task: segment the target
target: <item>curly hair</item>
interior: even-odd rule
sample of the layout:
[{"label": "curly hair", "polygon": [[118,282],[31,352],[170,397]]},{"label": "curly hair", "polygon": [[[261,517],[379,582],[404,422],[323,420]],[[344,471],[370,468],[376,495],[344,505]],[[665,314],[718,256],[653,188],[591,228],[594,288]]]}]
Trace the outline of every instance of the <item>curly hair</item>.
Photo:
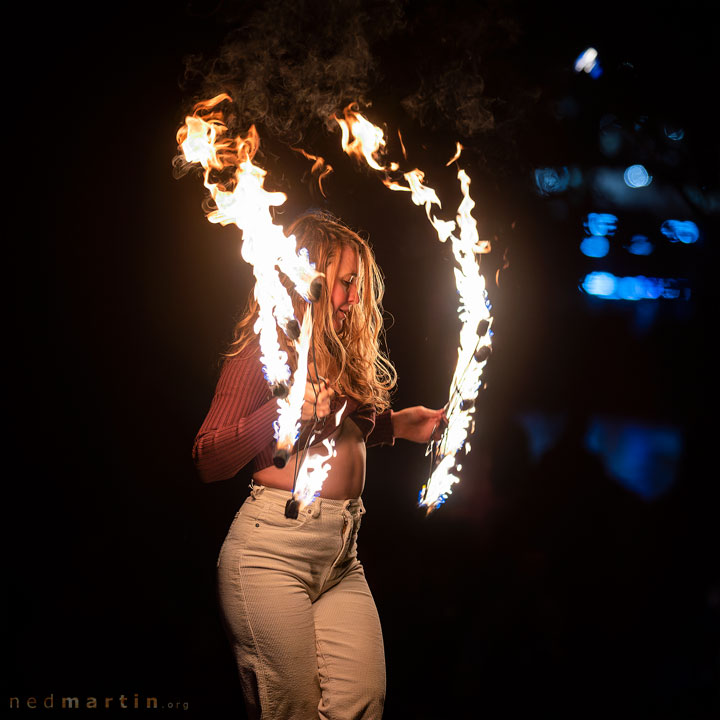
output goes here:
[{"label": "curly hair", "polygon": [[[317,371],[327,378],[330,385],[342,395],[352,396],[362,403],[372,405],[379,413],[390,407],[390,393],[397,383],[396,371],[385,353],[381,350],[379,339],[383,330],[382,299],[384,292],[383,277],[367,242],[332,215],[322,212],[310,212],[296,219],[288,229],[287,234],[296,236],[298,247],[305,247],[317,270],[325,275],[320,297],[313,307],[313,355],[317,364]],[[359,263],[357,283],[358,303],[352,307],[339,331],[334,329],[331,296],[342,251],[346,246],[356,251]],[[253,328],[258,315],[259,306],[252,291],[244,316],[235,326],[234,339],[225,355],[229,357],[239,354],[250,345],[255,336]],[[281,281],[290,292],[297,319],[302,319],[307,302],[294,290],[288,278],[280,273]],[[296,367],[297,357],[295,349],[283,332],[278,330],[279,341],[288,354],[291,367]]]}]

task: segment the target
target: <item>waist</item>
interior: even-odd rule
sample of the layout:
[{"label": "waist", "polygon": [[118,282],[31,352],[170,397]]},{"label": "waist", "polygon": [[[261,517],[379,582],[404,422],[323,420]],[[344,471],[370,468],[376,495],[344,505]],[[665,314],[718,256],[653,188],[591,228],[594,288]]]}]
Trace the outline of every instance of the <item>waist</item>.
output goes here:
[{"label": "waist", "polygon": [[254,471],[253,480],[260,485],[286,491],[292,491],[295,487],[296,475],[302,471],[303,464],[312,460],[319,460],[327,465],[327,473],[319,494],[322,498],[342,501],[346,499],[358,498],[362,494],[365,478],[366,452],[365,442],[358,428],[351,419],[346,419],[326,443],[308,448],[301,456],[294,454],[290,457],[283,468],[273,466]]},{"label": "waist", "polygon": [[[326,498],[321,496],[316,498],[306,509],[307,513],[316,517],[321,513],[342,515],[346,511],[353,514],[366,512],[361,498],[357,497],[345,499]],[[287,502],[293,494],[289,491],[255,483],[255,480],[250,494],[253,499],[262,501],[280,507],[284,510]]]}]

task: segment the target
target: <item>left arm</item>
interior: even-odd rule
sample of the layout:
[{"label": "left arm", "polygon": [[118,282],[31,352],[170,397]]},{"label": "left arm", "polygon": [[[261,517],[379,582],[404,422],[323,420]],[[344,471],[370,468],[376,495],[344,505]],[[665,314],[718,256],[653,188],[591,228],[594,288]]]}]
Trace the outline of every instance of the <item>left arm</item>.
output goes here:
[{"label": "left arm", "polygon": [[414,406],[397,411],[391,411],[391,419],[394,437],[425,444],[432,439],[440,439],[447,422],[444,409],[434,410],[421,406]]},{"label": "left arm", "polygon": [[432,434],[434,440],[440,439],[447,424],[447,420],[444,409],[432,410],[419,405],[396,411],[387,410],[377,415],[374,427],[367,439],[367,446],[381,445],[393,445],[395,440],[399,438],[420,443],[428,443]]}]

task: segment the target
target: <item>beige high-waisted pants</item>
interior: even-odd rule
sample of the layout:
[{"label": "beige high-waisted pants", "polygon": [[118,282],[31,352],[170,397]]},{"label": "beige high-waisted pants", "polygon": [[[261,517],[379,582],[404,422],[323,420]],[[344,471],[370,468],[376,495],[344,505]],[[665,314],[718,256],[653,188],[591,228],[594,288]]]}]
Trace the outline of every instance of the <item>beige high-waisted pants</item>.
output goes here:
[{"label": "beige high-waisted pants", "polygon": [[265,720],[376,720],[381,718],[385,694],[384,648],[378,614],[357,554],[357,534],[365,509],[360,499],[342,500],[317,499],[294,520],[286,518],[283,511],[291,493],[256,485],[235,517],[218,557],[218,591],[224,622],[236,658],[249,717]]}]

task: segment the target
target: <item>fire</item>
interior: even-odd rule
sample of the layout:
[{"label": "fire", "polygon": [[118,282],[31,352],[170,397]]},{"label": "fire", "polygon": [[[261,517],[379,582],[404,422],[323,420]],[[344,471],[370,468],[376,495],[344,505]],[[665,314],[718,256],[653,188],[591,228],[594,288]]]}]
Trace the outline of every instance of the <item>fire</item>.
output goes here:
[{"label": "fire", "polygon": [[[456,262],[455,275],[459,299],[458,314],[461,324],[457,364],[451,384],[446,411],[448,422],[442,441],[434,446],[434,469],[427,483],[420,492],[419,503],[430,511],[442,504],[451,492],[461,466],[455,461],[460,450],[471,451],[467,437],[473,430],[475,400],[481,386],[481,375],[491,351],[491,319],[484,278],[479,270],[478,255],[490,251],[490,243],[479,238],[476,222],[470,214],[475,205],[469,194],[470,179],[462,168],[457,172],[463,196],[455,221],[442,220],[434,214],[435,207],[442,209],[440,200],[435,190],[426,184],[424,172],[416,168],[403,174],[406,186],[390,176],[400,167],[395,163],[380,164],[379,157],[386,147],[383,132],[358,112],[356,104],[345,107],[342,118],[335,117],[342,131],[342,149],[349,155],[366,161],[371,168],[383,173],[382,181],[390,190],[410,192],[413,204],[424,207],[428,219],[441,242],[451,241],[452,251]],[[455,154],[447,164],[448,166],[458,159],[463,148],[458,141]],[[403,155],[407,157],[404,144],[402,144]]]},{"label": "fire", "polygon": [[312,336],[312,317],[310,305],[305,311],[299,339],[297,343],[298,357],[298,364],[293,376],[293,382],[286,399],[278,399],[279,414],[276,423],[277,452],[285,459],[290,455],[299,433],[299,425],[298,421],[301,415],[307,378],[308,360],[308,353]]},{"label": "fire", "polygon": [[454,162],[459,159],[462,151],[464,149],[460,142],[456,142],[456,151],[455,153],[446,164],[446,167],[448,167]]},{"label": "fire", "polygon": [[[234,223],[242,232],[241,257],[252,265],[256,282],[254,292],[259,304],[259,313],[254,329],[259,336],[264,375],[276,394],[280,411],[276,427],[279,458],[288,454],[297,438],[307,372],[307,354],[312,334],[312,323],[309,305],[306,311],[301,328],[295,318],[291,297],[279,279],[278,268],[290,278],[299,294],[309,303],[318,297],[322,274],[316,271],[304,249],[298,251],[295,236],[285,236],[282,226],[273,223],[270,209],[282,205],[287,198],[283,192],[271,192],[263,188],[267,171],[252,162],[260,144],[256,128],[252,125],[246,136],[230,137],[220,105],[232,98],[224,93],[209,100],[198,103],[176,135],[185,164],[199,164],[203,169],[204,184],[215,204],[215,209],[208,213],[208,221],[225,225]],[[298,364],[291,388],[287,353],[280,347],[277,331],[279,325],[298,351]]]},{"label": "fire", "polygon": [[299,502],[299,511],[310,505],[319,494],[330,469],[329,461],[337,454],[332,439],[325,439],[320,444],[326,451],[324,455],[320,454],[319,450],[315,448],[310,448],[304,459],[299,472],[294,497]]},{"label": "fire", "polygon": [[[329,462],[336,454],[334,441],[329,437],[320,443],[325,449],[325,454],[320,454],[319,449],[311,447],[303,459],[295,487],[294,498],[298,501],[300,510],[311,504],[319,494],[330,468]],[[343,414],[347,405],[347,401],[335,415],[335,424],[339,426]],[[310,440],[311,444],[314,436]]]},{"label": "fire", "polygon": [[300,153],[306,158],[313,161],[311,172],[312,175],[317,175],[318,186],[323,197],[327,197],[322,186],[322,182],[333,170],[332,166],[322,157],[313,155],[300,148],[291,148],[296,152]]},{"label": "fire", "polygon": [[357,107],[354,103],[347,106],[343,112],[343,118],[334,117],[341,129],[341,144],[344,151],[349,155],[364,160],[372,168],[379,171],[389,170],[394,171],[398,169],[397,163],[392,163],[387,167],[379,164],[376,158],[386,147],[386,141],[382,129],[372,124],[361,114],[357,111]]},{"label": "fire", "polygon": [[458,313],[461,324],[456,368],[451,382],[449,399],[446,409],[448,424],[444,438],[436,450],[439,461],[428,482],[421,492],[420,503],[428,507],[429,511],[444,501],[459,478],[453,471],[460,467],[456,462],[457,453],[464,448],[466,453],[471,450],[467,438],[473,429],[473,418],[476,398],[481,385],[481,376],[491,350],[490,330],[492,322],[483,275],[479,271],[476,255],[479,242],[476,223],[470,213],[474,205],[469,193],[470,179],[462,169],[458,173],[463,196],[456,218],[459,235],[450,234],[451,245],[456,262],[455,275],[459,300]]}]

